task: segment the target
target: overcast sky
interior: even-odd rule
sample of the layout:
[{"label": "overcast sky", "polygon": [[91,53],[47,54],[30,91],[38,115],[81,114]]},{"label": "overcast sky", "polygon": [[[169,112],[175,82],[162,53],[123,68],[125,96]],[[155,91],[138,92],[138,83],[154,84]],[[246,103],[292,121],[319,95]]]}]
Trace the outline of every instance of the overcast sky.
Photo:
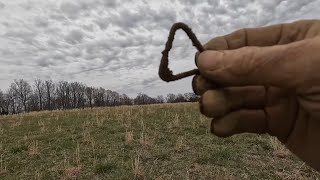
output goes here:
[{"label": "overcast sky", "polygon": [[[320,18],[320,0],[293,0],[289,1],[273,0],[240,0],[236,1],[226,0],[199,1],[195,0],[147,0],[141,1],[133,0],[14,0],[0,0],[0,89],[6,90],[14,79],[22,78],[32,83],[36,78],[45,79],[51,79],[55,81],[65,80],[70,82],[75,81],[82,82],[89,86],[101,87],[134,96],[139,92],[143,92],[152,96],[170,93],[180,93],[191,92],[191,78],[169,83],[162,82],[158,76],[158,67],[162,51],[172,24],[179,21],[184,22],[192,28],[202,43],[206,42],[216,36],[222,35],[244,27],[255,27],[303,19],[315,19]],[[188,70],[194,68],[194,49],[184,33],[178,32],[171,55],[170,67],[176,72]]]}]

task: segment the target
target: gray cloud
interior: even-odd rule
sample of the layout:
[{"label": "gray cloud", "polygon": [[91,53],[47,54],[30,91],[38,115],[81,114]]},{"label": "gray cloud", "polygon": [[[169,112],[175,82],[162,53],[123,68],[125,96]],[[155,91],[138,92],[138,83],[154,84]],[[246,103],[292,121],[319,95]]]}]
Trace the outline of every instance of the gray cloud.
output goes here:
[{"label": "gray cloud", "polygon": [[54,62],[49,59],[44,59],[40,58],[42,59],[37,59],[36,62],[38,66],[43,67],[48,67],[54,65],[56,65]]},{"label": "gray cloud", "polygon": [[[80,81],[91,86],[100,86],[132,95],[143,92],[153,95],[170,93],[182,93],[191,91],[191,77],[175,83],[165,83],[159,80],[157,73],[160,57],[171,26],[174,22],[181,21],[187,23],[194,31],[203,43],[216,36],[222,35],[244,27],[255,27],[284,22],[294,21],[303,18],[320,18],[318,11],[320,1],[316,0],[287,1],[283,0],[260,1],[256,0],[230,1],[208,1],[184,0],[144,1],[120,0],[116,1],[106,0],[50,0],[46,1],[38,0],[31,0],[24,2],[13,0],[8,4],[0,3],[0,28],[2,33],[0,37],[0,88],[4,90],[13,79],[23,78],[31,82],[36,78],[73,81]],[[170,53],[171,62],[170,67],[176,72],[180,72],[194,68],[193,58],[196,51],[185,34],[179,31],[176,35],[173,49]]]},{"label": "gray cloud", "polygon": [[17,40],[24,40],[33,39],[36,35],[36,33],[28,30],[17,29],[17,30],[8,31],[3,35],[6,36],[8,38],[13,38]]},{"label": "gray cloud", "polygon": [[81,43],[84,37],[84,33],[82,31],[78,30],[71,30],[65,37],[66,42],[73,44],[80,43]]},{"label": "gray cloud", "polygon": [[66,20],[66,17],[62,14],[57,13],[59,12],[52,12],[49,17],[54,20],[61,21],[62,20]]},{"label": "gray cloud", "polygon": [[74,1],[70,1],[66,2],[62,2],[60,6],[60,8],[61,12],[68,16],[68,17],[73,19],[77,17],[81,11],[81,7],[82,8],[79,4]]},{"label": "gray cloud", "polygon": [[1,9],[5,8],[5,4],[1,2],[0,3],[0,9]]},{"label": "gray cloud", "polygon": [[39,18],[39,17],[35,19],[35,26],[39,27],[42,28],[40,27],[44,28],[48,27],[49,23],[49,22],[47,18]]},{"label": "gray cloud", "polygon": [[107,18],[100,18],[96,20],[95,23],[99,26],[101,30],[104,30],[108,27],[109,23],[109,19]]}]

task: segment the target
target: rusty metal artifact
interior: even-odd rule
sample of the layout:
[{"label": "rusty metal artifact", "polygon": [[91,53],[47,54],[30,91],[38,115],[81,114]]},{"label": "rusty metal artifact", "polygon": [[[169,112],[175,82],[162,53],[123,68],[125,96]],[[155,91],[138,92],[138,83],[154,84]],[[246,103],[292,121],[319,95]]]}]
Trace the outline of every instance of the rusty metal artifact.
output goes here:
[{"label": "rusty metal artifact", "polygon": [[167,42],[166,43],[165,48],[162,52],[162,56],[159,68],[159,75],[162,80],[167,82],[174,81],[191,76],[196,74],[200,74],[198,69],[194,69],[189,71],[184,72],[174,75],[172,71],[170,70],[168,66],[169,62],[169,51],[171,50],[173,41],[174,39],[175,33],[178,29],[182,29],[192,41],[193,46],[195,46],[199,52],[203,52],[204,50],[203,46],[201,44],[194,33],[192,31],[186,24],[179,22],[172,25],[174,26],[171,27]]}]

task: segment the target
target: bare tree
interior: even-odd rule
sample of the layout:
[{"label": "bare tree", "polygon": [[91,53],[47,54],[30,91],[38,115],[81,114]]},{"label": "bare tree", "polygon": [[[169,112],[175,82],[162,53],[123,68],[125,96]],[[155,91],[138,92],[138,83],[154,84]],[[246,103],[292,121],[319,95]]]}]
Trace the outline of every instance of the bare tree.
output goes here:
[{"label": "bare tree", "polygon": [[2,109],[4,102],[4,95],[2,91],[0,89],[0,106]]},{"label": "bare tree", "polygon": [[188,102],[194,102],[198,101],[198,98],[196,94],[194,93],[190,93],[192,92],[188,93],[185,93],[184,95],[184,99]]},{"label": "bare tree", "polygon": [[77,82],[71,82],[73,83],[69,83],[70,95],[72,99],[71,104],[70,104],[72,108],[78,108],[82,107],[83,108],[85,104],[85,90],[86,86],[84,84]]},{"label": "bare tree", "polygon": [[173,101],[177,103],[180,102],[185,102],[186,101],[184,97],[180,92],[178,95],[177,93],[175,100]]},{"label": "bare tree", "polygon": [[57,101],[59,108],[66,109],[72,108],[71,107],[72,102],[71,104],[70,102],[71,97],[71,92],[70,83],[69,83],[66,81],[61,81],[57,84],[56,91],[57,97]]},{"label": "bare tree", "polygon": [[73,83],[69,83],[70,88],[70,92],[72,97],[71,107],[74,108],[78,107],[77,101],[78,102],[77,96],[79,89],[79,83],[77,82],[71,82]]},{"label": "bare tree", "polygon": [[29,106],[29,111],[37,111],[41,110],[39,106],[40,102],[39,104],[39,101],[37,93],[33,93],[30,95]]},{"label": "bare tree", "polygon": [[85,97],[85,92],[86,86],[84,84],[80,83],[77,84],[79,84],[77,94],[76,93],[77,98],[77,102],[78,108],[84,108],[86,100]]},{"label": "bare tree", "polygon": [[164,103],[164,101],[165,101],[163,96],[161,95],[157,96],[156,99],[157,103]]},{"label": "bare tree", "polygon": [[104,94],[106,95],[104,95],[105,97],[105,102],[106,106],[111,106],[113,101],[112,91],[110,90],[106,90]]},{"label": "bare tree", "polygon": [[120,97],[120,104],[123,105],[132,105],[132,103],[133,103],[131,98],[125,94],[122,94]]},{"label": "bare tree", "polygon": [[8,94],[4,94],[2,105],[3,110],[4,110],[3,114],[9,114],[10,113],[9,109],[11,104],[10,105],[10,100],[8,96]]},{"label": "bare tree", "polygon": [[99,106],[104,106],[106,105],[105,100],[106,90],[104,88],[100,87],[99,89],[95,89],[94,92],[94,97],[93,95],[95,104],[95,106],[101,107]]},{"label": "bare tree", "polygon": [[8,103],[7,106],[8,112],[12,114],[15,114],[17,110],[16,106],[17,106],[15,93],[14,93],[13,89],[9,88],[7,91],[6,95],[7,103]]},{"label": "bare tree", "polygon": [[14,80],[14,84],[13,82],[10,87],[13,91],[15,96],[19,99],[23,107],[23,111],[27,112],[28,110],[28,101],[32,92],[32,90],[30,84],[26,81],[22,79],[18,79],[20,80]]},{"label": "bare tree", "polygon": [[55,87],[55,85],[52,80],[46,80],[44,83],[44,88],[46,103],[46,109],[48,110],[52,110],[52,98],[54,93]]},{"label": "bare tree", "polygon": [[120,97],[119,93],[115,92],[116,91],[111,91],[111,94],[110,94],[112,98],[112,101],[110,102],[111,106],[115,106],[119,105],[120,99]]},{"label": "bare tree", "polygon": [[90,108],[93,108],[93,103],[94,89],[93,87],[86,87],[85,90],[85,94],[87,99],[89,103]]},{"label": "bare tree", "polygon": [[8,113],[8,108],[6,108],[7,106],[6,105],[6,101],[4,93],[0,90],[0,115],[7,115]]},{"label": "bare tree", "polygon": [[45,90],[45,84],[41,81],[43,80],[38,79],[37,78],[34,82],[35,91],[39,101],[39,110],[42,110],[43,108],[43,98]]},{"label": "bare tree", "polygon": [[145,104],[154,104],[156,103],[156,99],[152,98],[145,94],[141,93],[140,92],[134,100],[134,104],[140,105]]},{"label": "bare tree", "polygon": [[169,103],[174,103],[176,98],[176,95],[171,93],[169,93],[168,95],[167,93],[166,101]]}]

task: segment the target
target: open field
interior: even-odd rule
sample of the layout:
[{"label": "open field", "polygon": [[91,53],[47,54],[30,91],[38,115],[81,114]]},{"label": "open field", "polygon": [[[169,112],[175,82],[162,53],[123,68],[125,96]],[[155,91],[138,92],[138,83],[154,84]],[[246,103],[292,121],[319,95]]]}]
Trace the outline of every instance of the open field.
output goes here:
[{"label": "open field", "polygon": [[275,139],[265,135],[261,136],[246,134],[224,139],[215,137],[208,132],[209,120],[199,113],[197,103],[191,104],[180,104],[118,107],[63,111],[39,112],[4,117],[0,117],[0,179],[305,179],[319,179],[320,174],[307,167],[303,162],[290,153]]}]

